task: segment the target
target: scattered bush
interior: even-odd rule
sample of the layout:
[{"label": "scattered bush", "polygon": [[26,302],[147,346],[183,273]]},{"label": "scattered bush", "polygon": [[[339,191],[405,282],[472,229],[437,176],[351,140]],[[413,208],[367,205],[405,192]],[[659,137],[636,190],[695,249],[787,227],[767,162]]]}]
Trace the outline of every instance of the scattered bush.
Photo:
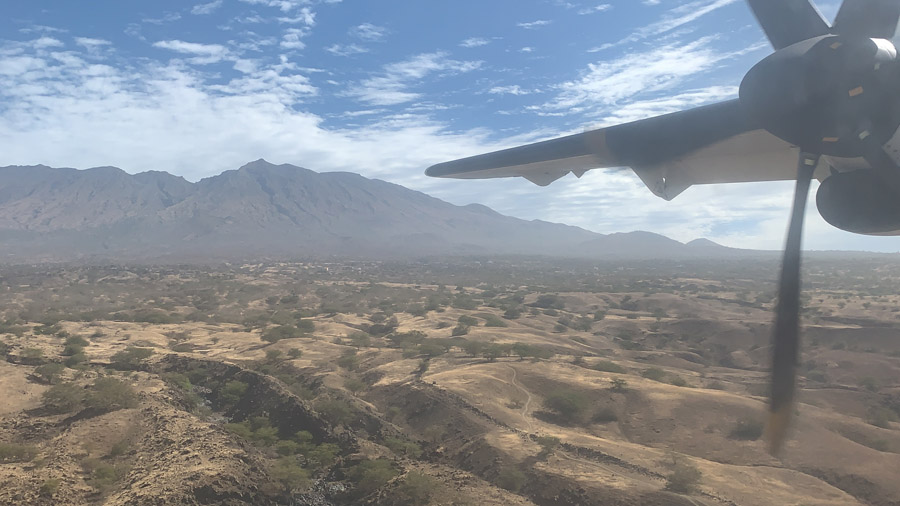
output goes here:
[{"label": "scattered bush", "polygon": [[469,334],[469,326],[462,324],[458,324],[451,332],[451,337],[457,337]]},{"label": "scattered bush", "polygon": [[622,393],[627,391],[627,380],[620,378],[613,378],[611,381],[611,385],[610,389],[615,392]]},{"label": "scattered bush", "polygon": [[9,463],[30,462],[35,458],[38,452],[36,447],[32,446],[12,443],[0,443],[0,462],[5,463]]}]

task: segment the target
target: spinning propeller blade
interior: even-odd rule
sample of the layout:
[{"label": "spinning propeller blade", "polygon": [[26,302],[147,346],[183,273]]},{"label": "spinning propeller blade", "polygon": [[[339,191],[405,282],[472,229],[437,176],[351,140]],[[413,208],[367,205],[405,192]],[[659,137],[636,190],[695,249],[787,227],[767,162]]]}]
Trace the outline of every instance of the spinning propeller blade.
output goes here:
[{"label": "spinning propeller blade", "polygon": [[805,211],[811,179],[818,162],[819,156],[805,152],[800,155],[792,213],[783,258],[773,338],[773,356],[770,412],[766,432],[770,453],[777,454],[784,443],[793,407],[796,371],[798,360],[799,336],[801,239]]}]

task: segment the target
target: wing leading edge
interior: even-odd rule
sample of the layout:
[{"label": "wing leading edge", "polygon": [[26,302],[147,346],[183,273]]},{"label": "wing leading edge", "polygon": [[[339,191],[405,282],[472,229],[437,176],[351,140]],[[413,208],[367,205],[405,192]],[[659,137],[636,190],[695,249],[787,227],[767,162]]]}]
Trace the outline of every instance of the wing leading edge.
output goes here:
[{"label": "wing leading edge", "polygon": [[794,170],[798,149],[755,127],[744,113],[738,99],[688,110],[462,159],[435,165],[426,170],[426,175],[438,177],[482,179],[520,176],[544,187],[572,171],[579,177],[588,170],[598,168],[631,167],[653,193],[668,201],[693,184],[786,180],[795,179]]}]

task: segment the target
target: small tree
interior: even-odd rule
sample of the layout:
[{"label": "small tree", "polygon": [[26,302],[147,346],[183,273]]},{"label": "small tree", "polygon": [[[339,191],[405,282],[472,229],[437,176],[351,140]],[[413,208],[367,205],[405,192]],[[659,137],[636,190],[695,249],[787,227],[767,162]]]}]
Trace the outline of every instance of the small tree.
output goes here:
[{"label": "small tree", "polygon": [[84,389],[70,383],[62,383],[51,387],[42,394],[43,407],[50,412],[59,414],[72,412],[81,407],[86,395]]},{"label": "small tree", "polygon": [[153,350],[149,348],[143,348],[132,346],[128,346],[123,350],[116,353],[110,358],[110,365],[116,369],[131,370],[135,370],[139,368],[142,361],[148,358],[153,354]]},{"label": "small tree", "polygon": [[611,385],[610,389],[615,392],[619,393],[623,393],[627,391],[627,381],[622,378],[612,378],[611,381]]},{"label": "small tree", "polygon": [[130,385],[115,378],[106,377],[97,379],[92,386],[90,391],[85,399],[85,405],[89,408],[96,410],[102,413],[123,409],[136,407],[138,403],[138,397]]},{"label": "small tree", "polygon": [[584,420],[587,408],[589,404],[588,400],[583,394],[573,391],[555,393],[545,399],[543,404],[545,408],[549,409],[555,413],[563,422],[570,423],[578,423]]},{"label": "small tree", "polygon": [[666,489],[681,494],[688,494],[697,490],[702,474],[697,467],[687,462],[677,462],[674,467],[672,472],[667,476]]}]

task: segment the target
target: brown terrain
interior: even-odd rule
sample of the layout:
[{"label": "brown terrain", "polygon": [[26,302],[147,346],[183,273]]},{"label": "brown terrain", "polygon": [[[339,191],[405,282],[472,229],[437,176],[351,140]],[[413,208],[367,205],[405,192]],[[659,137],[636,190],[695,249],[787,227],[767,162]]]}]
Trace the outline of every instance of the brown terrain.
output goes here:
[{"label": "brown terrain", "polygon": [[768,344],[776,265],[766,260],[613,264],[519,258],[396,263],[290,263],[188,267],[4,266],[0,282],[0,391],[0,504],[85,504],[506,505],[900,505],[900,261],[885,257],[852,260],[818,257],[806,263],[804,341],[799,398],[791,439],[779,458],[769,455],[761,435],[766,403]]}]

